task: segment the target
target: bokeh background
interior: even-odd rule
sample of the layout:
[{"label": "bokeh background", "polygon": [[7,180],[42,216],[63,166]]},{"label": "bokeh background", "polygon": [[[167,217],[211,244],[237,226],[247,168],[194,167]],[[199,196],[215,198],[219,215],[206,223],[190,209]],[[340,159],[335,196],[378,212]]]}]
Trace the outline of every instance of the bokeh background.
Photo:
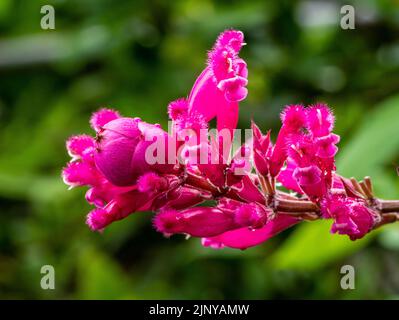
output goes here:
[{"label": "bokeh background", "polygon": [[[271,128],[276,132],[279,126],[279,112],[285,104],[325,101],[334,109],[337,118],[336,131],[342,138],[337,164],[340,174],[361,178],[367,174],[373,178],[377,195],[390,199],[399,198],[399,180],[396,170],[399,160],[399,4],[396,0],[326,1],[223,1],[49,0],[0,0],[0,298],[5,299],[114,299],[223,299],[284,299],[288,298],[317,299],[399,299],[399,223],[388,226],[356,242],[329,233],[330,222],[304,223],[255,248],[244,251],[228,250],[217,251],[201,247],[196,239],[186,240],[181,235],[166,239],[151,228],[151,213],[139,213],[112,225],[102,234],[91,232],[84,223],[89,207],[85,202],[83,189],[67,190],[60,177],[60,170],[69,159],[64,144],[67,137],[79,133],[91,133],[88,122],[91,113],[101,107],[114,107],[127,116],[138,116],[147,121],[167,125],[166,107],[169,101],[188,94],[195,79],[204,66],[206,55],[217,35],[226,28],[239,28],[245,32],[247,45],[241,51],[249,66],[249,96],[241,105],[240,128],[248,128],[251,117],[265,130]],[[340,9],[343,4],[353,4],[356,11],[356,30],[340,29]],[[346,264],[354,265],[356,272],[356,290],[340,289],[340,267]],[[48,264],[53,265],[56,273],[56,289],[44,291],[40,286],[40,267]],[[56,30],[42,30],[40,8],[47,3],[55,7]]]}]

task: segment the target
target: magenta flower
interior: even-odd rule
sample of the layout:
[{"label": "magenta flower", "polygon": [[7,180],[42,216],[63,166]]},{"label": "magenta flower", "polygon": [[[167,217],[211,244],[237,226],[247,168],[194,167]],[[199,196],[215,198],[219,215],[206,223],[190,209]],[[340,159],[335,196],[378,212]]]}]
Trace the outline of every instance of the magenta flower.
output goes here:
[{"label": "magenta flower", "polygon": [[244,43],[244,36],[241,31],[229,30],[221,34],[217,40],[213,48],[208,55],[208,64],[196,81],[188,98],[189,114],[195,112],[203,115],[207,122],[216,117],[217,121],[217,129],[235,129],[238,119],[238,102],[244,100],[247,94],[246,86],[248,73],[245,61],[241,59],[238,55]]},{"label": "magenta flower", "polygon": [[98,168],[110,182],[118,186],[125,186],[134,185],[140,175],[147,172],[154,171],[165,173],[173,171],[173,165],[168,164],[168,159],[164,157],[168,154],[166,147],[163,153],[161,163],[151,164],[146,160],[146,154],[149,146],[153,144],[154,138],[159,140],[162,145],[167,146],[169,137],[159,126],[146,123],[139,119],[125,118],[119,118],[109,122],[99,129],[97,133],[96,143],[95,162]]},{"label": "magenta flower", "polygon": [[[91,122],[98,134],[96,139],[86,136],[77,136],[70,138],[67,142],[67,148],[72,160],[63,171],[63,181],[71,187],[88,185],[90,188],[86,194],[87,201],[97,207],[88,215],[87,222],[92,229],[99,230],[114,221],[119,220],[136,211],[155,209],[154,201],[164,193],[175,188],[178,178],[174,175],[165,176],[156,183],[147,176],[142,177],[139,185],[135,184],[138,176],[151,170],[163,172],[172,169],[170,165],[158,166],[151,166],[146,163],[144,157],[147,142],[142,140],[142,133],[148,128],[159,131],[158,127],[142,123],[139,119],[120,118],[118,114],[111,110],[103,109],[93,115]],[[152,184],[149,191],[142,191],[145,179],[147,184]],[[143,163],[141,167],[130,165],[133,163]],[[141,172],[137,173],[140,168]]]},{"label": "magenta flower", "polygon": [[328,107],[324,104],[319,103],[314,105],[309,108],[306,115],[307,127],[312,135],[315,137],[322,137],[330,134],[332,130],[334,125],[335,119],[332,113]]},{"label": "magenta flower", "polygon": [[202,243],[205,247],[210,247],[216,249],[227,247],[243,250],[261,244],[288,228],[300,222],[300,219],[286,215],[279,215],[261,228],[257,229],[252,229],[247,227],[232,231],[227,232],[217,236],[208,238],[203,238]]},{"label": "magenta flower", "polygon": [[368,205],[364,200],[348,197],[341,195],[334,195],[325,200],[323,212],[325,217],[335,219],[330,232],[334,233],[345,234],[349,236],[351,240],[359,239],[369,232],[378,221],[379,223],[379,216],[366,206]]},{"label": "magenta flower", "polygon": [[[136,212],[154,211],[153,224],[156,230],[167,236],[182,234],[200,238],[205,247],[244,249],[261,244],[281,232],[305,220],[333,219],[331,233],[347,234],[353,240],[359,239],[372,230],[384,224],[398,220],[399,202],[375,198],[369,177],[360,182],[339,176],[336,172],[335,161],[340,137],[332,132],[335,120],[332,112],[324,103],[311,106],[288,105],[281,114],[282,125],[274,145],[269,131],[265,134],[252,122],[252,139],[247,140],[234,152],[233,138],[238,119],[239,103],[247,97],[248,74],[246,62],[238,56],[245,41],[241,31],[227,30],[220,35],[208,56],[207,65],[195,82],[188,97],[175,100],[168,105],[171,132],[164,131],[159,125],[147,123],[138,118],[123,117],[116,111],[104,108],[93,114],[90,123],[95,132],[95,137],[84,135],[70,137],[66,144],[71,160],[62,171],[63,180],[70,188],[87,185],[86,200],[95,207],[87,216],[86,222],[91,229],[101,231],[113,222],[123,219]],[[216,117],[216,135],[210,134],[210,121]],[[205,206],[207,200],[213,200],[214,206]],[[279,187],[284,186],[289,192]]]},{"label": "magenta flower", "polygon": [[167,236],[169,236],[173,234],[182,233],[197,237],[211,236],[219,234],[236,227],[232,216],[216,208],[204,207],[196,207],[179,211],[167,209],[163,210],[154,217],[154,225],[157,230]]},{"label": "magenta flower", "polygon": [[270,173],[272,177],[276,177],[280,171],[284,163],[287,158],[287,139],[292,135],[298,133],[304,126],[306,119],[306,114],[303,105],[293,105],[288,107],[282,112],[281,117],[282,123],[283,123],[277,138],[270,161]]},{"label": "magenta flower", "polygon": [[254,165],[258,173],[262,176],[267,176],[269,172],[270,168],[270,158],[273,150],[270,139],[270,131],[264,136],[258,127],[253,121],[251,125],[253,133],[253,153]]},{"label": "magenta flower", "polygon": [[293,173],[293,176],[301,190],[312,199],[318,199],[322,197],[326,194],[326,185],[323,180],[324,180],[321,169],[315,165],[311,165],[307,167],[296,167]]},{"label": "magenta flower", "polygon": [[295,115],[293,111],[297,111],[298,121],[282,118],[287,121],[286,126],[293,128],[292,133],[285,137],[287,167],[283,169],[277,179],[285,186],[296,191],[300,192],[307,195],[312,200],[319,201],[326,195],[331,187],[333,170],[335,170],[334,157],[338,150],[336,145],[339,141],[339,136],[332,133],[334,118],[331,112],[325,104],[319,104],[308,108],[300,107],[292,107],[287,111],[294,110],[290,113]]}]

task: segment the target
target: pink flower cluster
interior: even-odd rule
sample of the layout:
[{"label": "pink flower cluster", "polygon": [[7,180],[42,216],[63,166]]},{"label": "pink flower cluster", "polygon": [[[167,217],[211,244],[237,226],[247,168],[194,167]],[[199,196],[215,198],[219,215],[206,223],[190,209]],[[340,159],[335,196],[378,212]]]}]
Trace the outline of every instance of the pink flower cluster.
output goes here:
[{"label": "pink flower cluster", "polygon": [[[330,109],[324,104],[317,104],[306,108],[300,104],[286,107],[281,116],[282,126],[273,145],[269,133],[263,134],[256,124],[252,124],[253,139],[247,142],[232,156],[225,156],[222,146],[231,149],[232,139],[221,142],[218,138],[210,137],[205,144],[209,152],[205,157],[217,156],[221,161],[201,163],[186,155],[190,148],[196,148],[205,143],[194,138],[190,145],[183,148],[171,147],[178,136],[177,147],[181,146],[190,136],[187,129],[195,133],[202,129],[208,129],[210,121],[216,117],[217,129],[233,132],[237,125],[240,101],[247,97],[248,70],[245,61],[238,56],[244,42],[244,37],[241,31],[229,30],[222,33],[209,53],[207,66],[197,79],[188,97],[171,102],[168,107],[169,116],[172,122],[173,134],[164,131],[159,125],[147,123],[138,118],[123,117],[116,111],[103,109],[93,114],[90,123],[96,134],[94,138],[86,135],[74,136],[67,141],[67,148],[72,159],[63,170],[63,179],[70,187],[89,186],[85,199],[96,208],[87,215],[87,224],[93,230],[102,230],[114,221],[120,220],[135,212],[146,211],[156,212],[153,221],[155,228],[166,236],[181,234],[202,238],[202,245],[214,248],[229,247],[243,249],[260,244],[282,231],[310,217],[333,219],[332,233],[346,234],[352,239],[361,238],[379,222],[380,216],[364,193],[356,189],[351,182],[336,174],[334,157],[338,149],[339,136],[333,133],[334,117]],[[155,143],[166,147],[166,157],[185,161],[148,161],[148,153]],[[214,200],[215,206],[200,205],[208,200]],[[288,193],[276,187],[281,185],[292,192]],[[156,150],[152,150],[153,156],[157,158]],[[242,155],[251,154],[250,159]],[[238,175],[236,168],[242,169]]]}]

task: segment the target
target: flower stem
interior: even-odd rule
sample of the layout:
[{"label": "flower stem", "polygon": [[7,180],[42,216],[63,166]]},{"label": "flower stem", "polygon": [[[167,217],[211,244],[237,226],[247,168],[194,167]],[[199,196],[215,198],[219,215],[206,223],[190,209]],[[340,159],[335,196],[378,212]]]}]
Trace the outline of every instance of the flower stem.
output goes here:
[{"label": "flower stem", "polygon": [[208,191],[215,195],[219,193],[220,192],[218,188],[202,177],[191,173],[186,173],[185,179],[185,183],[197,189],[201,189],[207,191]]},{"label": "flower stem", "polygon": [[376,199],[376,206],[379,211],[383,213],[398,212],[399,212],[399,200],[386,200]]},{"label": "flower stem", "polygon": [[381,217],[381,221],[372,228],[375,229],[376,229],[384,225],[388,224],[393,223],[399,220],[399,213],[390,213],[386,214],[382,214]]},{"label": "flower stem", "polygon": [[276,202],[276,207],[277,211],[290,212],[313,212],[317,213],[319,210],[318,206],[314,203],[310,201],[304,200],[295,200],[281,199],[277,199]]}]

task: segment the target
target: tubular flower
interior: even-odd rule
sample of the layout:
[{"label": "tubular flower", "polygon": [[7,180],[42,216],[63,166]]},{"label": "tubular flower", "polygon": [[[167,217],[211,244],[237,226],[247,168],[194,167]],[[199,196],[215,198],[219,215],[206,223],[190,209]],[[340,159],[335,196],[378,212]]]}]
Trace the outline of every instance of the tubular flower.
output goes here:
[{"label": "tubular flower", "polygon": [[229,30],[221,34],[217,40],[213,48],[208,55],[208,63],[206,67],[197,79],[192,89],[188,99],[188,113],[198,112],[204,116],[207,122],[216,117],[218,130],[226,128],[231,130],[236,127],[238,119],[238,102],[243,100],[247,95],[247,91],[246,87],[247,83],[248,72],[245,61],[238,56],[239,53],[244,43],[244,36],[241,31]]},{"label": "tubular flower", "polygon": [[270,173],[272,177],[276,177],[280,171],[284,163],[287,158],[287,140],[291,135],[299,132],[303,128],[305,123],[306,115],[303,105],[292,105],[285,108],[281,115],[282,126],[278,134],[277,138],[270,161]]},{"label": "tubular flower", "polygon": [[332,218],[334,222],[331,229],[332,233],[344,234],[348,235],[351,240],[359,239],[369,232],[379,220],[378,216],[374,211],[368,208],[365,200],[348,197],[341,195],[334,195],[325,200],[323,212],[326,218]]},{"label": "tubular flower", "polygon": [[242,228],[237,230],[229,231],[214,237],[204,238],[202,240],[202,244],[206,247],[210,247],[216,249],[227,247],[239,249],[243,250],[251,247],[259,245],[280,233],[284,230],[300,222],[300,219],[285,215],[278,215],[278,216],[262,227],[258,229]]},{"label": "tubular flower", "polygon": [[[155,229],[166,236],[182,234],[200,238],[203,246],[217,249],[226,247],[244,249],[261,244],[285,230],[305,220],[332,219],[331,233],[346,234],[353,240],[360,239],[375,228],[399,219],[399,200],[382,200],[375,197],[370,178],[359,181],[342,177],[336,172],[335,161],[340,137],[333,132],[335,118],[328,106],[321,103],[306,107],[299,104],[286,106],[281,115],[282,125],[275,142],[272,142],[270,130],[265,135],[255,123],[251,124],[252,138],[238,145],[238,150],[233,152],[233,139],[238,119],[239,105],[247,96],[248,72],[246,62],[238,55],[244,44],[244,36],[241,31],[227,30],[220,35],[208,56],[207,65],[195,82],[188,97],[175,100],[168,105],[171,132],[166,132],[158,125],[145,122],[138,118],[123,117],[116,110],[102,109],[94,113],[89,122],[96,136],[82,135],[73,136],[67,140],[66,147],[71,159],[62,171],[62,178],[69,187],[87,186],[86,201],[94,206],[85,221],[91,230],[101,231],[114,222],[123,219],[136,212],[154,211],[153,225]],[[216,118],[216,132],[211,132],[211,121]],[[213,201],[214,206],[206,206],[207,200]]]},{"label": "tubular flower", "polygon": [[249,227],[253,228],[262,226],[266,223],[268,213],[267,209],[263,209],[256,205],[252,204],[246,204],[242,205],[238,204],[224,203],[214,208],[206,207],[196,207],[180,211],[165,209],[156,215],[154,219],[154,224],[157,230],[167,235],[182,233],[197,237],[210,237],[219,235],[231,230],[239,229],[243,227]]},{"label": "tubular flower", "polygon": [[297,191],[296,185],[300,188],[299,192],[305,194],[312,200],[319,201],[326,195],[331,187],[332,181],[332,175],[335,168],[335,162],[334,157],[338,150],[336,145],[339,141],[339,136],[332,133],[334,118],[331,112],[325,104],[318,104],[316,105],[301,109],[300,119],[296,122],[291,120],[291,127],[298,128],[299,123],[304,126],[302,131],[297,131],[285,137],[285,141],[287,153],[287,165],[279,175],[278,180],[286,186]]}]

